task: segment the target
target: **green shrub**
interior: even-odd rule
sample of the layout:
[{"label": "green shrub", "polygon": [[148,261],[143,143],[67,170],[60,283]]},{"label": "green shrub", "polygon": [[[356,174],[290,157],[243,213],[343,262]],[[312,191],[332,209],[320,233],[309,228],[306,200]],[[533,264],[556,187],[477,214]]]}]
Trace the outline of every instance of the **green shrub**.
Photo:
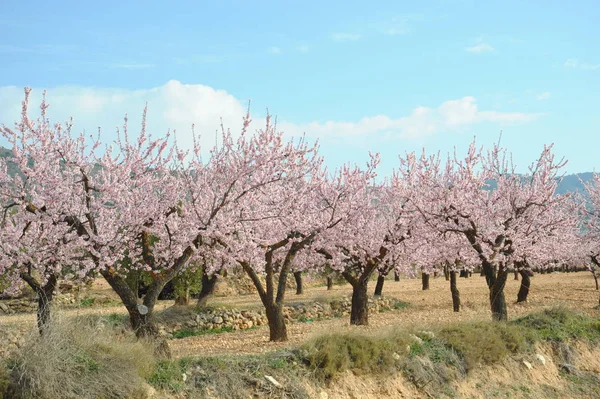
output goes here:
[{"label": "green shrub", "polygon": [[395,348],[390,340],[367,336],[345,333],[347,334],[330,334],[319,337],[308,342],[302,346],[301,350],[304,354],[304,360],[315,372],[318,376],[327,379],[332,377],[337,373],[349,370],[364,372],[379,372],[383,369],[388,368],[394,363],[393,353]]},{"label": "green shrub", "polygon": [[12,374],[12,398],[27,399],[32,398],[57,399],[127,398],[138,394],[144,388],[145,380],[152,372],[155,365],[151,346],[137,341],[133,335],[116,335],[114,330],[105,324],[101,317],[74,318],[68,321],[55,317],[52,324],[41,337],[34,333],[24,345],[14,363]]},{"label": "green shrub", "polygon": [[538,339],[559,342],[577,338],[583,338],[592,341],[596,341],[600,340],[600,320],[595,319],[576,313],[571,310],[563,308],[553,308],[527,315],[512,322],[512,324],[525,327],[534,331]]},{"label": "green shrub", "polygon": [[183,375],[185,371],[184,363],[180,359],[180,361],[163,360],[158,363],[154,372],[148,379],[148,382],[154,386],[161,389],[173,392],[180,392],[185,386],[185,381],[183,381]]},{"label": "green shrub", "polygon": [[402,300],[396,300],[393,307],[395,310],[399,310],[404,309],[410,306],[410,303],[401,301]]},{"label": "green shrub", "polygon": [[85,307],[89,307],[93,306],[95,302],[95,298],[91,298],[87,297],[80,301],[80,306]]},{"label": "green shrub", "polygon": [[508,354],[524,351],[530,348],[532,340],[531,335],[527,330],[519,326],[496,322],[481,322],[477,323],[459,324],[442,329],[439,334],[440,339],[444,341],[447,345],[457,351],[465,360],[467,368],[469,369],[480,363],[487,364],[492,364],[503,360]]}]

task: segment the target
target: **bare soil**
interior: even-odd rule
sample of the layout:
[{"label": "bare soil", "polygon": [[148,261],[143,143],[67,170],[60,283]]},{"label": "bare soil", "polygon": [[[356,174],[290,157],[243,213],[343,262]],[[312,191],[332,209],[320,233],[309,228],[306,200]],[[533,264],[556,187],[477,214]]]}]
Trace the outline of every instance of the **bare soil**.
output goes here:
[{"label": "bare soil", "polygon": [[[449,284],[443,276],[430,279],[430,290],[422,291],[420,279],[404,279],[395,283],[392,277],[386,281],[383,291],[384,296],[394,297],[410,304],[408,308],[369,315],[370,325],[365,327],[349,327],[349,317],[306,323],[293,323],[288,326],[289,341],[285,343],[269,343],[268,327],[264,326],[255,329],[171,340],[169,344],[175,357],[229,354],[245,354],[260,353],[297,345],[314,336],[330,332],[359,331],[378,333],[391,329],[414,327],[424,328],[462,321],[490,320],[490,315],[487,286],[484,279],[477,274],[469,278],[460,278],[458,282],[463,307],[459,313],[453,312]],[[528,313],[546,308],[561,306],[597,315],[598,293],[595,289],[593,277],[587,272],[535,275],[532,279],[530,295],[527,303],[515,304],[520,281],[515,281],[510,277],[505,290],[510,320]],[[288,290],[287,303],[324,301],[351,295],[351,286],[339,284],[329,291],[323,286],[305,287],[304,295],[296,296],[293,290]],[[243,309],[262,308],[257,294],[214,297],[209,300],[209,306]],[[35,322],[35,314],[0,315],[0,326],[7,328],[32,328]],[[66,316],[88,314],[126,314],[123,306],[104,306],[62,310],[61,314]],[[107,287],[98,282],[92,291],[108,294]],[[172,305],[174,301],[160,301],[156,310],[164,309]],[[368,289],[373,290],[375,285],[373,281]]]}]

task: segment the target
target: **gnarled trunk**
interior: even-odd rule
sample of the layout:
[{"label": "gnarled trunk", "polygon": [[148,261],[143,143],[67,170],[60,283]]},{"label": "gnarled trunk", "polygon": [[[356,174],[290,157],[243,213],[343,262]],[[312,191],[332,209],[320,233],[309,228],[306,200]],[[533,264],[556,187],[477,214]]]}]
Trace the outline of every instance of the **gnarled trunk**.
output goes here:
[{"label": "gnarled trunk", "polygon": [[384,276],[380,274],[378,277],[374,293],[374,296],[381,296],[385,280],[385,276]]},{"label": "gnarled trunk", "polygon": [[296,285],[296,295],[302,295],[303,293],[303,284],[302,273],[299,271],[297,271],[293,273]]},{"label": "gnarled trunk", "polygon": [[521,282],[517,297],[517,302],[523,302],[527,301],[528,294],[530,290],[530,274],[528,270],[520,270],[519,273],[521,276]]},{"label": "gnarled trunk", "polygon": [[283,315],[282,311],[282,307],[276,304],[273,304],[266,307],[266,312],[267,318],[269,325],[269,334],[271,342],[284,342],[288,340],[286,324]]},{"label": "gnarled trunk", "polygon": [[56,274],[51,274],[46,282],[46,284],[42,286],[35,278],[31,276],[30,270],[27,274],[23,273],[21,274],[21,278],[26,281],[29,286],[36,292],[38,304],[37,313],[37,324],[40,335],[43,335],[45,330],[51,323],[51,309],[54,291],[57,285],[58,277]]},{"label": "gnarled trunk", "polygon": [[423,273],[421,274],[422,280],[422,290],[429,290],[429,282],[430,278],[429,274]]},{"label": "gnarled trunk", "polygon": [[205,307],[209,297],[214,292],[216,285],[218,276],[217,272],[209,277],[206,273],[203,273],[201,282],[202,284],[200,292],[198,296],[197,303],[197,307],[202,308],[200,307]]},{"label": "gnarled trunk", "polygon": [[453,308],[454,312],[459,312],[460,310],[460,293],[457,287],[457,275],[456,271],[451,271],[450,274],[450,287],[452,298],[453,304]]},{"label": "gnarled trunk", "polygon": [[592,255],[591,258],[592,264],[590,268],[590,270],[593,276],[594,277],[596,290],[599,290],[599,286],[598,277],[595,268],[595,266],[599,268],[600,268],[600,262],[595,255]]},{"label": "gnarled trunk", "polygon": [[502,321],[507,321],[507,310],[505,297],[504,293],[504,289],[508,275],[508,270],[502,269],[498,271],[498,272],[490,288],[490,303],[492,312],[492,316],[493,320]]},{"label": "gnarled trunk", "polygon": [[265,253],[265,283],[266,287],[264,287],[256,272],[248,262],[239,262],[243,269],[251,279],[258,292],[266,312],[269,326],[270,336],[270,341],[277,342],[287,341],[287,331],[282,312],[286,289],[287,276],[298,251],[302,249],[312,240],[312,235],[299,242],[294,242],[288,250],[279,272],[279,276],[276,289],[274,283],[273,252],[287,244],[289,239],[282,240],[278,243],[271,246],[269,250]]},{"label": "gnarled trunk", "polygon": [[368,325],[368,300],[367,287],[368,279],[359,279],[356,284],[353,285],[352,297],[351,306],[351,314],[350,325]]},{"label": "gnarled trunk", "polygon": [[159,294],[167,281],[157,279],[151,283],[141,305],[137,302],[137,293],[134,293],[123,278],[104,269],[101,273],[110,286],[120,297],[128,312],[131,326],[137,338],[148,338],[153,341],[155,346],[154,351],[157,356],[171,358],[171,353],[167,341],[159,336],[158,329],[155,324],[153,318],[153,310]]},{"label": "gnarled trunk", "polygon": [[368,325],[368,295],[367,291],[369,279],[377,266],[378,260],[384,257],[388,250],[383,247],[380,251],[380,256],[374,260],[369,261],[364,267],[359,276],[354,276],[345,270],[342,274],[343,276],[352,286],[351,314],[350,321],[350,325]]}]

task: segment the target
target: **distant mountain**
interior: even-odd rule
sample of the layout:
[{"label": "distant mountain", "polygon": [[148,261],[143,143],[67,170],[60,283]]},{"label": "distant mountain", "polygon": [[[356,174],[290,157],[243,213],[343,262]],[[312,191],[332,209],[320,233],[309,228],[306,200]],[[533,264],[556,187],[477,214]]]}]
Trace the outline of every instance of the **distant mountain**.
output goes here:
[{"label": "distant mountain", "polygon": [[[19,169],[16,164],[12,163],[14,162],[9,161],[8,163],[7,161],[7,167],[9,175],[12,176],[19,173]],[[12,156],[12,151],[3,147],[0,147],[0,158],[11,158]]]},{"label": "distant mountain", "polygon": [[[578,192],[582,193],[585,191],[583,183],[586,183],[593,178],[593,172],[583,172],[585,173],[573,174],[564,176],[557,188],[556,194],[564,194],[570,192]],[[12,151],[6,148],[0,147],[0,158],[7,158],[12,155]],[[12,175],[18,173],[18,169],[13,163],[9,162],[8,166],[9,172]],[[495,182],[489,182],[491,190],[495,188]]]},{"label": "distant mountain", "polygon": [[[556,194],[563,194],[571,192],[577,192],[585,194],[585,189],[584,184],[591,180],[593,176],[593,172],[583,172],[585,173],[573,174],[564,176],[559,183],[556,190]],[[492,180],[493,181],[487,181],[488,187],[487,189],[492,190],[496,189],[496,182]]]},{"label": "distant mountain", "polygon": [[583,183],[586,183],[591,180],[593,176],[593,172],[586,172],[577,174],[567,175],[563,177],[556,190],[557,194],[564,194],[570,192],[578,192],[582,193],[586,191],[585,190]]}]

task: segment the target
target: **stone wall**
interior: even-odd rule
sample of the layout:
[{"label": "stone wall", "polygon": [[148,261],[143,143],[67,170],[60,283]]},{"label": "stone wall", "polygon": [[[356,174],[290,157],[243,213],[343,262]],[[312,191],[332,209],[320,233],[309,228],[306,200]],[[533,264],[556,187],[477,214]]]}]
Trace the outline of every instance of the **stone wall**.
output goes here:
[{"label": "stone wall", "polygon": [[[216,329],[228,331],[233,331],[251,328],[268,324],[264,310],[218,309],[208,309],[193,315],[187,321],[174,323],[164,322],[159,325],[159,330],[162,335],[169,338],[178,331],[185,329],[199,331],[204,331]],[[282,312],[287,323],[300,322],[309,322],[324,319],[349,316],[351,307],[351,301],[349,297],[325,303],[317,302],[291,304],[283,308]],[[381,312],[395,309],[400,302],[396,299],[379,297],[379,298],[369,298],[369,312]]]}]

